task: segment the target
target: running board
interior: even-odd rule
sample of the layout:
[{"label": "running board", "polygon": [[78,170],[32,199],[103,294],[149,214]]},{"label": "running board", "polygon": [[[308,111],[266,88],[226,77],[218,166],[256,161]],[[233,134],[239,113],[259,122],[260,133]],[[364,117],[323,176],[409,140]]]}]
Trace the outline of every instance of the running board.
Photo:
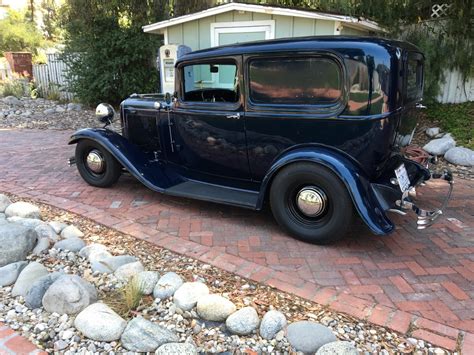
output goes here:
[{"label": "running board", "polygon": [[165,190],[164,193],[175,196],[185,197],[212,202],[238,206],[251,209],[256,209],[259,193],[256,191],[252,191],[219,186],[195,181],[186,181],[173,186]]}]

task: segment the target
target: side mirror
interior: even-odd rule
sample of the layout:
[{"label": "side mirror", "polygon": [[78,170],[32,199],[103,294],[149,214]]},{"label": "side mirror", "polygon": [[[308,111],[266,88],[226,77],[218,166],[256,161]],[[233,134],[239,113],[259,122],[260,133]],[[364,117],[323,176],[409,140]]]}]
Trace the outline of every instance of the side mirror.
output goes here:
[{"label": "side mirror", "polygon": [[109,104],[104,103],[100,103],[97,107],[95,112],[96,116],[96,117],[100,122],[105,124],[109,124],[113,121],[115,113],[113,107]]}]

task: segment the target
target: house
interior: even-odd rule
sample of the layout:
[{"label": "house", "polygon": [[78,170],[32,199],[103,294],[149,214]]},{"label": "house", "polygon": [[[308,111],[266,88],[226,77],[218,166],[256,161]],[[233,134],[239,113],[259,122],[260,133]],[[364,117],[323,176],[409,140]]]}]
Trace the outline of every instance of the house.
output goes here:
[{"label": "house", "polygon": [[178,17],[144,26],[142,30],[146,33],[163,35],[164,44],[182,44],[188,46],[193,50],[205,49],[211,47],[242,42],[279,38],[318,35],[373,35],[383,31],[374,21],[348,16],[305,10],[263,5],[238,3],[232,2],[210,8],[199,12]]}]

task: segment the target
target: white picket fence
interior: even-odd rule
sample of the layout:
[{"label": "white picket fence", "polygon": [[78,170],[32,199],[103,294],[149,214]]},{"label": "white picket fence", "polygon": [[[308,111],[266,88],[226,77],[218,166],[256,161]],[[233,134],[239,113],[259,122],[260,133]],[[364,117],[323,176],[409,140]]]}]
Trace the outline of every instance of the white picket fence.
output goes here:
[{"label": "white picket fence", "polygon": [[66,78],[67,68],[66,64],[61,60],[59,54],[47,54],[47,64],[33,64],[33,77],[37,87],[38,87],[43,95],[46,96],[54,92],[58,92],[61,98],[65,100],[72,100],[74,95],[68,91],[68,83]]}]

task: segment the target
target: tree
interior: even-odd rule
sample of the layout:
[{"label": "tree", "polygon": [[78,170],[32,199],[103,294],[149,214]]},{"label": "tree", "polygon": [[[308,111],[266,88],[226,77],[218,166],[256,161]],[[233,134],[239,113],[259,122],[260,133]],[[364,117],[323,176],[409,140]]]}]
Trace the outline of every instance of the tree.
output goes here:
[{"label": "tree", "polygon": [[59,9],[55,0],[41,0],[40,7],[39,11],[41,11],[43,23],[42,28],[45,38],[50,41],[57,41],[60,36],[61,32],[59,26]]},{"label": "tree", "polygon": [[6,18],[0,21],[0,53],[8,51],[28,51],[36,54],[39,47],[44,43],[40,32],[32,22],[26,21],[26,13],[10,10]]}]

